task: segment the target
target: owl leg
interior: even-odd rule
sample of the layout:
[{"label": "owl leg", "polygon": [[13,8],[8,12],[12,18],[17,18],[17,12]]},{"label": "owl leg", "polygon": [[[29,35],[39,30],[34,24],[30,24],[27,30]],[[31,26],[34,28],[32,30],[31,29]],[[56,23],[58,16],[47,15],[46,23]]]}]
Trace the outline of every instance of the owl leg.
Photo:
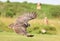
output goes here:
[{"label": "owl leg", "polygon": [[14,27],[14,32],[18,33],[16,34],[27,35],[27,32],[25,27],[16,27],[15,29]]}]

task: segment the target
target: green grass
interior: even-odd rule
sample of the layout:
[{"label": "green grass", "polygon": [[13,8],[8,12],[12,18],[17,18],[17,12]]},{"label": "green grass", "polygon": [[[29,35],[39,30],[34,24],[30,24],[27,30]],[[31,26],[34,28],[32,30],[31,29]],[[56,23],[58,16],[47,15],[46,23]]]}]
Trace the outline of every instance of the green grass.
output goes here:
[{"label": "green grass", "polygon": [[0,41],[60,41],[60,35],[53,35],[41,34],[34,34],[34,37],[28,37],[15,34],[17,33],[5,32],[0,32]]},{"label": "green grass", "polygon": [[[60,33],[60,20],[58,19],[48,19],[49,25],[49,27],[47,26],[48,27],[44,27],[44,24],[43,19],[35,19],[30,21],[29,20],[30,28],[29,26],[27,30],[30,34],[31,33],[39,34],[42,28],[43,29],[44,28],[49,29],[47,31],[50,33],[56,34],[59,33],[60,35],[59,31]],[[9,31],[13,32],[11,31],[13,30],[9,29],[9,24],[14,23],[16,18],[9,18],[1,17],[0,20],[0,31],[4,31],[11,32]],[[55,28],[53,30],[49,30],[50,28],[50,27]],[[4,20],[3,21],[3,19],[4,19]],[[55,29],[57,30],[54,30]]]},{"label": "green grass", "polygon": [[[44,34],[34,34],[33,33],[34,37],[28,37],[16,34],[15,32],[0,32],[0,41],[60,41],[60,20],[58,19],[49,19],[49,25],[54,26],[56,29],[57,30],[57,34],[56,35]],[[13,23],[11,22],[15,19],[6,18],[5,17],[3,21],[3,18],[0,18],[0,21],[4,22],[2,23],[9,25],[7,24]],[[33,23],[33,25],[37,23],[40,23],[40,25],[43,24],[43,20],[41,19],[36,19],[29,22],[32,26]]]},{"label": "green grass", "polygon": [[[60,6],[57,5],[47,5],[47,4],[43,4],[41,5],[42,6],[42,9],[41,10],[38,10],[36,9],[36,4],[33,4],[33,3],[25,3],[23,2],[23,3],[19,3],[19,2],[9,2],[8,4],[6,1],[4,4],[3,2],[0,2],[0,30],[3,29],[4,31],[7,31],[7,32],[0,32],[0,41],[60,41]],[[43,23],[44,14],[45,14],[45,16],[47,16],[48,18],[51,18],[51,19],[49,19],[49,25],[52,26],[56,28],[56,35],[54,34],[54,35],[50,35],[50,34],[35,34],[33,33],[34,34],[34,37],[26,37],[26,36],[21,36],[21,35],[18,35],[15,33],[14,32],[8,32],[8,31],[10,31],[11,29],[6,28],[8,27],[9,24],[13,23],[17,17],[18,16],[22,14],[22,12],[31,12],[34,11],[34,12],[37,12],[37,15],[38,15],[37,18],[39,18],[39,19],[36,19],[29,22],[31,24],[31,27],[38,26],[38,27],[41,27],[40,25],[45,24]],[[13,16],[14,18],[10,18],[10,16],[12,17]],[[59,19],[54,19],[55,17]],[[40,19],[41,17],[42,19]],[[9,19],[8,16],[9,16]],[[38,24],[40,24],[38,25]],[[6,16],[7,16],[7,17]],[[53,19],[52,18],[53,18]],[[5,30],[4,29],[5,29]]]},{"label": "green grass", "polygon": [[22,2],[24,3],[16,2],[0,2],[0,16],[9,17],[16,17],[20,15],[24,12],[33,12],[31,11],[37,12],[38,16],[38,18],[43,18],[44,16],[43,17],[44,13],[46,17],[47,16],[49,18],[51,18],[60,17],[60,4],[59,6],[57,5],[53,5],[45,4],[41,4],[41,10],[37,10],[36,8],[37,6],[36,2],[35,4],[33,3],[28,3]]},{"label": "green grass", "polygon": [[[50,35],[50,34],[33,34],[34,35],[34,37],[26,37],[26,36],[22,36],[15,33],[15,32],[0,32],[0,41],[60,41],[60,20],[59,19],[49,19],[49,25],[54,26],[56,29],[57,30],[57,34],[56,35]],[[11,18],[4,18],[2,17],[0,18],[0,21],[2,21],[4,24],[8,25],[8,24],[12,23],[14,19],[13,18],[11,19]],[[35,20],[30,21],[29,23],[33,26],[34,24],[36,24],[36,23],[40,23],[40,25],[43,24],[43,19],[35,19]],[[4,20],[3,19],[4,19]],[[3,26],[4,26],[4,25]],[[4,28],[5,28],[5,27]]]}]

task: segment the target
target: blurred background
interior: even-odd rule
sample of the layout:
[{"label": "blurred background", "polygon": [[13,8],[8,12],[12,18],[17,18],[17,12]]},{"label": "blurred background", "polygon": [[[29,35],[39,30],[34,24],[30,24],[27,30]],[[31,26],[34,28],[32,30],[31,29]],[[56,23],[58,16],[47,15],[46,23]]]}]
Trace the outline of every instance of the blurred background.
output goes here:
[{"label": "blurred background", "polygon": [[[55,40],[55,41],[59,41],[60,39],[59,39],[59,36],[60,36],[60,1],[59,0],[0,0],[0,33],[1,35],[0,35],[1,37],[0,38],[1,38],[1,41],[5,41],[4,37],[7,37],[8,36],[10,39],[6,39],[6,41],[19,41],[22,40],[23,41],[30,41],[33,40],[33,41],[38,41],[43,39],[43,41],[48,41],[50,39],[50,36],[47,35],[53,35],[51,38],[52,41]],[[8,25],[14,22],[16,19],[19,16],[23,14],[23,12],[36,12],[38,16],[37,17],[36,19],[29,21],[30,24],[31,24],[31,26],[27,28],[27,32],[36,35],[36,37],[34,37],[34,40],[29,38],[29,40],[25,40],[25,39],[28,39],[28,38],[26,38],[24,39],[24,37],[21,36],[21,37],[18,36],[18,35],[16,36],[15,32],[14,33],[12,29],[8,28]],[[38,39],[37,40],[35,40],[36,37],[38,37]],[[16,37],[18,38],[18,40],[15,40]],[[45,36],[43,36],[44,34],[47,34]],[[13,38],[10,37],[10,36],[13,36]],[[43,39],[43,37],[44,37],[46,40]],[[38,35],[43,34],[41,36]],[[46,36],[48,36],[48,40]],[[20,38],[22,37],[22,39],[19,39]],[[42,39],[39,39],[40,38],[42,37]],[[14,39],[14,36],[16,36]],[[43,31],[45,31],[44,33]],[[1,38],[3,36],[3,38]],[[22,40],[23,38],[24,40]],[[53,36],[56,35],[56,36]],[[12,39],[10,40],[10,39]],[[53,38],[54,37],[54,38]],[[55,37],[56,37],[56,38]],[[56,38],[57,38],[57,39]],[[3,39],[4,39],[4,40]],[[56,39],[56,40],[55,39]]]}]

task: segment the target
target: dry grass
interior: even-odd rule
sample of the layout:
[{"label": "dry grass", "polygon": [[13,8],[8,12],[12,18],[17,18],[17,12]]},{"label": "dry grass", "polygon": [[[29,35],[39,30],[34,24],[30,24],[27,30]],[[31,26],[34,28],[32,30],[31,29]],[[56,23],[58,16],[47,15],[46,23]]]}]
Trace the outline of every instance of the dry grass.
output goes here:
[{"label": "dry grass", "polygon": [[[33,37],[29,37],[29,38],[25,36],[17,35],[16,33],[6,32],[0,32],[0,41],[60,41],[60,20],[56,19],[48,19],[49,23],[49,25],[54,26],[56,27],[57,31],[57,35],[43,35],[39,34],[41,35],[38,34]],[[6,24],[10,24],[10,23],[14,22],[15,18],[10,18],[0,17],[0,21],[1,21]],[[31,20],[29,23],[33,24],[37,23],[44,24],[43,19],[33,19],[35,20]]]},{"label": "dry grass", "polygon": [[12,18],[0,17],[0,21],[4,23],[9,24],[13,22],[14,22],[14,20],[16,19]]},{"label": "dry grass", "polygon": [[[59,31],[60,33],[60,20],[58,19],[48,19],[49,26],[50,25],[56,27],[58,33],[60,34]],[[8,25],[9,24],[15,22],[15,19],[17,18],[10,18],[0,17],[0,21],[1,21],[6,24]],[[39,23],[40,24],[44,24],[44,20],[42,19],[36,19],[29,21],[30,24],[34,24]]]}]

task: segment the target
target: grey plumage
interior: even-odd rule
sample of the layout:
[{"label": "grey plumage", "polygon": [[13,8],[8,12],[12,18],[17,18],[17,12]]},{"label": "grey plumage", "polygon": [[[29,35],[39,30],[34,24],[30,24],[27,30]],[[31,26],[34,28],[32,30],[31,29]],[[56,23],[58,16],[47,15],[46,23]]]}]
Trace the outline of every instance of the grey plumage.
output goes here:
[{"label": "grey plumage", "polygon": [[31,25],[27,22],[29,21],[36,18],[37,16],[38,15],[34,12],[29,12],[31,13],[26,13],[22,15],[17,18],[15,23],[8,25],[12,28],[13,28],[14,31],[18,34],[20,34],[27,35],[26,28]]}]

